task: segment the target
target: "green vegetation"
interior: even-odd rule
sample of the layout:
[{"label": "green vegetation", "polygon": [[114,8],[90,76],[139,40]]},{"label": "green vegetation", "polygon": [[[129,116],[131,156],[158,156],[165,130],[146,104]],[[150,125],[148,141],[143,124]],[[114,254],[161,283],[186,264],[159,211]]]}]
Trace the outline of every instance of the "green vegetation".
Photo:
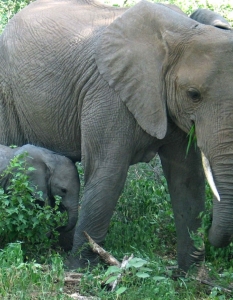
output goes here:
[{"label": "green vegetation", "polygon": [[54,255],[50,257],[51,266],[37,264],[35,261],[25,263],[20,243],[11,243],[4,250],[0,252],[0,263],[1,267],[0,274],[0,299],[22,300],[39,299],[70,299],[70,298],[62,294],[62,288],[64,284],[64,272],[63,263],[59,255]]},{"label": "green vegetation", "polygon": [[31,2],[33,1],[29,0],[0,0],[0,32],[2,32],[5,26],[9,21],[16,13],[27,5]]},{"label": "green vegetation", "polygon": [[187,138],[188,136],[188,145],[186,151],[186,157],[188,153],[190,148],[191,144],[194,144],[196,148],[196,143],[197,141],[195,133],[195,125],[193,124],[189,132]]},{"label": "green vegetation", "polygon": [[[233,299],[232,295],[222,288],[231,286],[233,279],[233,267],[231,263],[233,252],[233,244],[223,249],[217,249],[210,245],[207,239],[207,232],[210,225],[210,213],[212,205],[212,194],[208,187],[206,191],[207,197],[206,212],[203,212],[201,216],[203,221],[200,229],[198,235],[193,236],[196,242],[204,242],[199,238],[204,236],[206,247],[206,258],[205,267],[209,270],[211,278],[214,280],[214,286],[210,286],[202,284],[191,278],[177,278],[174,281],[174,271],[168,268],[176,265],[176,235],[172,209],[165,179],[163,175],[157,158],[153,160],[150,164],[141,164],[131,167],[124,191],[118,202],[111,224],[104,248],[111,252],[117,259],[122,260],[124,256],[133,254],[137,259],[141,258],[144,262],[141,270],[133,266],[129,266],[125,271],[119,271],[117,268],[112,271],[111,267],[107,269],[99,267],[85,274],[82,280],[80,289],[82,294],[97,295],[102,299],[133,299],[137,300],[142,299],[154,300],[155,299],[168,300],[172,299],[176,300],[185,299]],[[113,276],[121,273],[122,275],[115,291],[111,292],[103,290],[103,285],[108,277],[109,273]],[[116,291],[120,288],[127,288],[124,292],[118,296]],[[139,272],[145,274],[141,277],[136,274]],[[98,275],[98,280],[93,278]]]},{"label": "green vegetation", "polygon": [[[212,196],[208,186],[206,190],[207,198],[206,211],[201,214],[202,225],[197,236],[193,236],[196,242],[200,242],[200,236],[204,237],[206,248],[206,259],[205,264],[213,281],[213,286],[202,284],[191,277],[185,278],[175,278],[172,270],[166,266],[176,266],[176,236],[172,209],[165,179],[162,173],[159,161],[156,157],[150,164],[141,164],[131,167],[124,191],[118,202],[104,247],[115,256],[118,260],[122,260],[124,256],[134,254],[134,258],[124,271],[116,267],[109,267],[102,264],[91,270],[86,270],[79,285],[72,290],[78,290],[82,295],[93,296],[103,299],[138,300],[142,299],[149,300],[159,299],[164,300],[198,299],[205,300],[212,299],[216,300],[233,299],[232,294],[223,289],[233,285],[233,266],[231,261],[233,257],[233,244],[223,249],[217,249],[211,246],[208,242],[206,233],[210,224],[210,214],[212,203]],[[70,299],[65,293],[63,259],[60,252],[52,249],[51,241],[46,238],[46,233],[61,223],[61,216],[56,206],[55,212],[49,207],[41,207],[37,205],[33,196],[34,192],[28,181],[27,174],[28,169],[24,164],[24,160],[20,157],[13,161],[7,172],[12,172],[16,166],[18,171],[13,178],[7,194],[0,190],[0,242],[4,249],[0,251],[0,299]],[[220,13],[233,24],[233,5],[231,0],[214,1],[194,0],[186,1],[172,0],[168,2],[178,5],[183,11],[189,14],[198,7],[210,8]],[[14,14],[30,2],[26,0],[0,0],[0,32]],[[115,290],[111,292],[106,284],[121,274],[120,279]],[[116,0],[112,4],[130,6],[133,2],[128,1],[120,2]],[[80,164],[78,168],[82,172]],[[45,261],[46,264],[38,264]]]},{"label": "green vegetation", "polygon": [[[41,260],[41,256],[49,249],[55,241],[58,234],[55,230],[56,227],[63,225],[67,219],[66,215],[62,214],[59,210],[60,199],[56,199],[55,208],[48,206],[41,197],[41,191],[36,191],[36,187],[32,186],[29,181],[28,174],[29,172],[34,170],[34,168],[28,166],[25,159],[28,154],[26,153],[14,157],[11,161],[8,167],[1,175],[1,180],[5,180],[9,181],[6,193],[1,187],[0,190],[0,247],[3,248],[8,244],[17,241],[22,242],[22,247],[25,257],[30,258],[36,258]],[[48,233],[54,236],[53,241],[47,237]],[[45,203],[42,207],[41,203]]]}]

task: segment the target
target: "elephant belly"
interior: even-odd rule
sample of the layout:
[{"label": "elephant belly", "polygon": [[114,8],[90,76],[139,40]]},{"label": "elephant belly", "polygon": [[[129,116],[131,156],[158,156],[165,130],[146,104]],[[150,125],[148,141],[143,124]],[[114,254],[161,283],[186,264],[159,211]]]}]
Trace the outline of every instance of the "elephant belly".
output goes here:
[{"label": "elephant belly", "polygon": [[[26,143],[34,144],[34,145],[43,147],[60,154],[64,155],[68,157],[74,161],[81,161],[81,150],[80,127],[78,123],[77,116],[76,114],[69,112],[65,116],[65,111],[63,116],[57,112],[52,113],[53,108],[51,108],[51,112],[46,111],[46,114],[43,110],[43,107],[39,106],[33,110],[28,110],[24,112],[24,117],[21,121],[22,131],[24,132]],[[40,117],[33,118],[34,114],[32,112],[35,110]],[[20,117],[23,114],[19,113]],[[59,116],[58,118],[57,113]]]}]

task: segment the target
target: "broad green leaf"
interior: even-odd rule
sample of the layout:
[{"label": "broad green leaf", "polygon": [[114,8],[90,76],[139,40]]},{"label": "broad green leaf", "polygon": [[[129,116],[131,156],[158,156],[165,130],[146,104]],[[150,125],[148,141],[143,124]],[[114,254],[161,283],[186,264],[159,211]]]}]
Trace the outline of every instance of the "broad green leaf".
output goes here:
[{"label": "broad green leaf", "polygon": [[138,268],[142,267],[146,262],[140,261],[136,262],[135,262],[129,265],[129,267],[133,267]]},{"label": "broad green leaf", "polygon": [[28,170],[28,171],[32,171],[37,170],[33,167],[29,167]]},{"label": "broad green leaf", "polygon": [[149,268],[145,267],[141,267],[140,270],[141,272],[145,271],[146,272],[152,272],[153,270]]},{"label": "broad green leaf", "polygon": [[152,278],[156,281],[161,281],[166,279],[166,277],[159,276],[155,276]]},{"label": "broad green leaf", "polygon": [[107,276],[114,273],[120,273],[121,271],[121,269],[119,267],[115,266],[110,266],[106,272],[105,275]]},{"label": "broad green leaf", "polygon": [[146,278],[150,277],[150,275],[146,273],[142,272],[137,272],[136,275],[137,277],[142,278]]},{"label": "broad green leaf", "polygon": [[119,295],[125,292],[127,288],[125,287],[120,287],[117,291],[116,289],[116,294]]},{"label": "broad green leaf", "polygon": [[128,268],[131,267],[139,268],[146,264],[147,262],[147,261],[140,258],[134,258],[132,259],[128,262],[128,263],[126,267]]},{"label": "broad green leaf", "polygon": [[107,280],[105,284],[108,284],[114,281],[118,278],[118,275],[114,276],[112,276]]}]

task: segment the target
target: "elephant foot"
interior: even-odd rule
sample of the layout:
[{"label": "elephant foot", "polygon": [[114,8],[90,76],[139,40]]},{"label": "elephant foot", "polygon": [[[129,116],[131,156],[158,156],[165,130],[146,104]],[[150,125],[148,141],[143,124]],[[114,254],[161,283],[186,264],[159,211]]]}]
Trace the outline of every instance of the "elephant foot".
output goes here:
[{"label": "elephant foot", "polygon": [[186,247],[186,251],[178,251],[178,267],[186,273],[191,271],[192,270],[198,270],[205,260],[205,249],[204,245],[198,248],[193,245],[191,245],[188,250]]},{"label": "elephant foot", "polygon": [[55,239],[53,232],[49,232],[46,234],[47,238],[53,240],[52,247],[56,249],[58,246],[66,252],[71,251],[73,244],[74,230],[71,231],[67,232],[64,231],[59,233],[58,239],[59,240]]},{"label": "elephant foot", "polygon": [[84,269],[88,268],[91,269],[95,267],[99,262],[99,258],[97,255],[93,254],[87,258],[83,258],[78,255],[70,254],[64,264],[66,269],[70,270],[68,271],[73,271],[79,269]]},{"label": "elephant foot", "polygon": [[58,243],[61,248],[66,252],[71,251],[72,247],[73,247],[73,243],[74,233],[75,229],[72,230],[68,232],[60,232],[58,239]]},{"label": "elephant foot", "polygon": [[[93,252],[93,251],[89,244],[86,241],[82,244],[76,245],[74,244],[69,256],[68,257],[64,264],[67,269],[71,271],[71,270],[80,269],[87,269],[85,268],[91,269],[95,267],[100,262],[100,258],[101,258],[97,253]],[[103,243],[99,243],[98,246],[101,247],[103,246]],[[75,237],[74,235],[74,241],[75,239],[76,235]]]}]

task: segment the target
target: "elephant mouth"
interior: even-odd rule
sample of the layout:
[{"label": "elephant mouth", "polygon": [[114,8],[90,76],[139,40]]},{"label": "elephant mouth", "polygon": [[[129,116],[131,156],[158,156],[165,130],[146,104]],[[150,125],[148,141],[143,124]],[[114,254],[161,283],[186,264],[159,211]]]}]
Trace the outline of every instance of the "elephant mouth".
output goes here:
[{"label": "elephant mouth", "polygon": [[68,212],[68,209],[61,203],[59,205],[59,210],[62,214],[63,213],[66,211]]}]

